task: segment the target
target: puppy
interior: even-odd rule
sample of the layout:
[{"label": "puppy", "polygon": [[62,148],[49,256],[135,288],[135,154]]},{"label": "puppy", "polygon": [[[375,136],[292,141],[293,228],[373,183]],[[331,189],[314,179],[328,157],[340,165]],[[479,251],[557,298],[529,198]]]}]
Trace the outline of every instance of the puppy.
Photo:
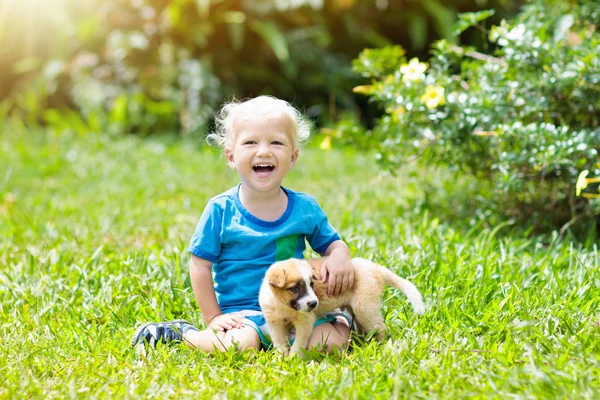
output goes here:
[{"label": "puppy", "polygon": [[[421,295],[414,285],[386,268],[365,259],[357,258],[352,259],[355,275],[353,288],[341,295],[332,297],[327,294],[327,283],[322,283],[320,277],[321,265],[325,258],[311,260],[291,259],[275,263],[268,269],[260,289],[259,302],[269,327],[272,341],[276,349],[284,354],[300,355],[307,346],[316,319],[337,308],[348,307],[353,312],[358,329],[362,332],[377,330],[376,337],[379,341],[385,338],[385,325],[381,310],[381,297],[385,284],[396,287],[407,297],[416,313],[422,314],[425,310]],[[292,325],[296,328],[295,342],[290,350],[289,346],[289,330]]]}]

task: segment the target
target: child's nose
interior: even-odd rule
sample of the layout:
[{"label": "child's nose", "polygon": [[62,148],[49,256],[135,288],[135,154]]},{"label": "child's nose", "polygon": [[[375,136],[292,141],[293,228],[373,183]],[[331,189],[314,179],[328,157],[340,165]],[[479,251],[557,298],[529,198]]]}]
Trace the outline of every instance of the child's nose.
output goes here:
[{"label": "child's nose", "polygon": [[263,156],[270,155],[271,151],[269,144],[261,144],[258,148],[257,155],[261,155]]}]

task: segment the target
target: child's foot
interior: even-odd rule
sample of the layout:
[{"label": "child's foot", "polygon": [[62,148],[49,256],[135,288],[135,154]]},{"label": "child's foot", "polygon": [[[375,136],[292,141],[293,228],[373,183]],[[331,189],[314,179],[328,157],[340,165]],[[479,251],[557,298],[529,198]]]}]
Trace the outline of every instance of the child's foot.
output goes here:
[{"label": "child's foot", "polygon": [[155,348],[157,343],[170,344],[178,343],[183,341],[183,335],[189,330],[199,330],[185,320],[173,320],[173,321],[154,323],[147,323],[138,327],[134,333],[131,340],[131,346],[134,347],[140,344],[147,345]]}]

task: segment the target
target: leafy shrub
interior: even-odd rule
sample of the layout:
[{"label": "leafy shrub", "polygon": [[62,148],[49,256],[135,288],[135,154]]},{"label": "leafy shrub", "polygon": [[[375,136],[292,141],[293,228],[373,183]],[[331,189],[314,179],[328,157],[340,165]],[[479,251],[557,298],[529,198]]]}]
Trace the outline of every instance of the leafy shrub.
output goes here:
[{"label": "leafy shrub", "polygon": [[398,46],[375,50],[365,50],[354,62],[354,69],[372,80],[371,84],[354,88],[384,106],[385,112],[372,133],[372,145],[378,148],[383,166],[388,169],[398,168],[406,158],[406,154],[417,154],[424,162],[445,165],[469,171],[477,176],[496,180],[502,202],[509,196],[514,201],[503,204],[504,211],[514,215],[549,214],[555,225],[600,213],[600,204],[576,198],[575,187],[579,173],[585,169],[593,176],[600,176],[600,34],[600,9],[594,0],[576,2],[547,0],[528,3],[517,17],[487,30],[482,22],[491,15],[491,11],[461,15],[456,33],[474,26],[486,33],[489,40],[487,52],[480,52],[471,47],[455,45],[445,40],[434,43],[429,63],[424,63],[415,58],[407,61],[403,50]]}]

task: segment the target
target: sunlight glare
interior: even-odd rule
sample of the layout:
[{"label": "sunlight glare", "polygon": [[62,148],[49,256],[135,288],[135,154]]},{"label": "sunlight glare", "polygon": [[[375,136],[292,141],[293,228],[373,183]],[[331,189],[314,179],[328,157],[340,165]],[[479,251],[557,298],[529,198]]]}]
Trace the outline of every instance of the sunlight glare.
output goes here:
[{"label": "sunlight glare", "polygon": [[48,40],[47,34],[58,26],[68,30],[70,22],[68,12],[70,3],[75,5],[78,0],[0,0],[0,44],[24,54],[30,54]]}]

